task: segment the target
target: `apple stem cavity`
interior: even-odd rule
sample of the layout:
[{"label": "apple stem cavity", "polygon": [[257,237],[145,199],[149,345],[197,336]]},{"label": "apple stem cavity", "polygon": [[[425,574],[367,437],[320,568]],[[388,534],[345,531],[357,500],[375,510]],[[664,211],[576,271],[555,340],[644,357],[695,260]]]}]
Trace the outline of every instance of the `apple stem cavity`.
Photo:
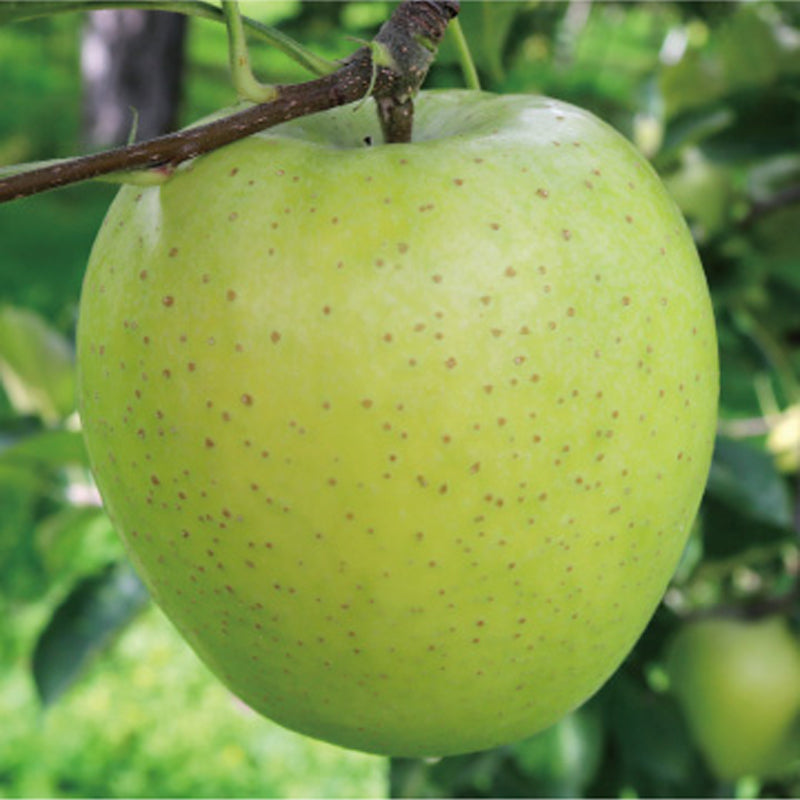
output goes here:
[{"label": "apple stem cavity", "polygon": [[[370,92],[375,99],[386,143],[410,142],[413,118],[413,97],[422,85],[450,20],[458,14],[459,4],[456,0],[403,0],[379,31],[373,42],[357,50],[334,72],[304,83],[270,87],[275,93],[272,99],[200,125],[148,140],[84,156],[48,162],[32,169],[20,164],[3,172],[8,176],[0,179],[0,204],[79,182],[111,176],[118,182],[141,182],[141,173],[155,170],[158,180],[172,172],[178,164],[283,122],[358,101]],[[377,63],[373,55],[380,52]]]}]

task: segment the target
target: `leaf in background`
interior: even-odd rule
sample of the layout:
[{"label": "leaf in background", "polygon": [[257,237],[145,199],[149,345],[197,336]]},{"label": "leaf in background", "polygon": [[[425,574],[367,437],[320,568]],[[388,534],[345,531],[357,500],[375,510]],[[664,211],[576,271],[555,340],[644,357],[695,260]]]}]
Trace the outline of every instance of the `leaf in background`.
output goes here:
[{"label": "leaf in background", "polygon": [[35,544],[47,573],[54,577],[68,575],[81,577],[92,574],[112,563],[117,562],[124,558],[122,544],[105,512],[98,506],[66,506],[40,521],[34,533]]},{"label": "leaf in background", "polygon": [[148,592],[128,562],[122,562],[93,577],[79,583],[54,613],[37,642],[33,656],[33,674],[39,696],[44,705],[51,704],[78,679],[93,657],[111,645],[116,634],[129,624],[148,602]]},{"label": "leaf in background", "polygon": [[390,788],[393,797],[580,797],[593,780],[601,762],[604,742],[602,725],[595,708],[584,707],[539,734],[509,745],[474,753],[443,758],[432,762],[421,759],[391,759]]},{"label": "leaf in background", "polygon": [[604,741],[604,733],[599,717],[591,707],[585,707],[572,713],[553,726],[539,734],[519,742],[512,746],[515,762],[528,779],[529,790],[534,796],[547,797],[581,797],[594,778],[602,760]]},{"label": "leaf in background", "polygon": [[733,110],[725,105],[704,106],[696,110],[691,110],[671,120],[665,130],[663,144],[655,160],[656,166],[660,169],[671,163],[680,152],[689,147],[698,145],[725,130],[735,122],[735,116]]},{"label": "leaf in background", "polygon": [[470,754],[451,756],[435,759],[395,758],[391,759],[390,777],[390,797],[395,798],[443,798],[465,796],[483,797],[493,795],[492,788],[493,777],[500,771],[503,760],[503,753],[499,748]]},{"label": "leaf in background", "polygon": [[723,68],[726,74],[728,82],[734,89],[772,84],[777,77],[780,64],[780,53],[783,48],[779,45],[777,29],[767,19],[762,9],[743,3],[720,30],[717,44]]},{"label": "leaf in background", "polygon": [[496,748],[475,753],[442,758],[431,766],[430,770],[434,786],[439,787],[439,795],[443,797],[458,796],[476,796],[483,797],[506,796],[519,796],[518,793],[500,790],[497,785],[498,779],[502,779],[507,771],[503,769],[505,752],[504,748]]},{"label": "leaf in background", "polygon": [[747,174],[747,192],[755,202],[770,202],[778,191],[790,186],[796,186],[800,180],[800,154],[790,151],[774,157],[763,160],[752,167]]},{"label": "leaf in background", "polygon": [[[758,254],[768,261],[773,276],[800,291],[800,269],[798,263],[798,254],[800,254],[800,204],[795,203],[772,211],[757,221],[753,228],[753,239],[758,249]],[[800,315],[795,314],[796,321]],[[800,184],[800,176],[796,181]]]},{"label": "leaf in background", "polygon": [[652,691],[621,670],[604,689],[600,697],[605,707],[604,717],[609,727],[623,774],[623,785],[635,786],[639,797],[708,797],[713,788],[713,783],[701,762],[677,705],[670,696]]},{"label": "leaf in background", "polygon": [[717,437],[709,478],[707,491],[713,499],[743,515],[749,520],[762,522],[780,528],[790,528],[792,524],[792,504],[789,489],[770,455],[747,444],[725,437]]},{"label": "leaf in background", "polygon": [[768,83],[731,92],[725,96],[725,105],[734,115],[733,123],[713,136],[705,138],[705,146],[710,158],[736,166],[760,159],[773,158],[796,152],[798,123],[800,119],[800,105],[797,101],[797,88],[785,80],[772,84]]},{"label": "leaf in background", "polygon": [[714,105],[724,96],[727,85],[725,77],[720,68],[718,61],[712,54],[690,47],[679,61],[664,67],[661,72],[661,88],[665,103],[666,117],[672,118],[695,110],[701,117],[709,114]]},{"label": "leaf in background", "polygon": [[733,177],[729,171],[708,161],[699,149],[691,148],[683,151],[680,169],[666,177],[665,183],[669,191],[690,223],[696,239],[706,240],[720,232],[729,222],[734,191]]},{"label": "leaf in background", "polygon": [[35,523],[35,517],[43,492],[43,482],[41,476],[26,468],[0,462],[0,591],[5,598],[17,601],[30,600],[42,594],[47,588],[44,569],[30,533]]},{"label": "leaf in background", "polygon": [[424,759],[408,758],[392,758],[390,762],[389,775],[389,797],[394,798],[416,798],[420,797],[435,798],[447,796],[430,781],[430,765]]},{"label": "leaf in background", "polygon": [[773,85],[778,76],[783,48],[779,42],[779,26],[768,22],[762,9],[749,4],[740,4],[712,36],[696,36],[699,45],[690,45],[681,59],[662,69],[661,83],[669,117],[692,110],[712,107],[725,97],[739,92]]},{"label": "leaf in background", "polygon": [[764,521],[757,518],[748,516],[732,505],[720,501],[710,495],[705,498],[702,511],[703,527],[703,546],[704,560],[726,559],[754,548],[767,547],[793,541],[795,534],[791,528]]},{"label": "leaf in background", "polygon": [[32,413],[41,416],[44,421],[52,424],[68,416],[75,409],[75,377],[73,348],[63,336],[49,326],[42,317],[31,311],[4,305],[0,310],[0,379],[12,404],[20,414]]},{"label": "leaf in background", "polygon": [[81,432],[60,429],[54,430],[40,431],[25,437],[4,448],[0,442],[0,462],[22,464],[39,467],[56,468],[71,465],[77,465],[89,468],[88,456]]},{"label": "leaf in background", "polygon": [[[478,70],[489,78],[490,82],[496,83],[502,80],[504,74],[503,59],[504,47],[515,18],[525,4],[506,2],[500,3],[485,1],[462,3],[459,19],[472,56]],[[441,63],[456,61],[455,49],[447,36],[437,60]]]}]

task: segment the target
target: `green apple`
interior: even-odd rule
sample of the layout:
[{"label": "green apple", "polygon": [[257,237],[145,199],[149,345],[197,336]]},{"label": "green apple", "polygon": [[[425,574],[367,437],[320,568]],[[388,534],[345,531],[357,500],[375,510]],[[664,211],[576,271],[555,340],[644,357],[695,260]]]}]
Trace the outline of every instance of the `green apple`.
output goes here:
[{"label": "green apple", "polygon": [[162,187],[121,189],[96,240],[85,281],[78,334],[81,410],[91,461],[107,508],[154,597],[211,669],[250,706],[290,728],[349,747],[406,756],[465,752],[508,742],[548,726],[595,692],[629,651],[655,609],[682,550],[704,488],[714,436],[718,379],[714,323],[703,272],[684,221],[647,163],[619,134],[585,111],[550,99],[465,92],[424,93],[418,98],[414,143],[382,145],[372,103],[303,118],[199,158]]},{"label": "green apple", "polygon": [[681,629],[672,643],[669,656],[669,669],[673,690],[685,713],[688,725],[712,770],[722,779],[733,779],[747,775],[768,776],[778,774],[800,758],[800,643],[781,617],[771,617],[757,621],[716,618],[690,623]]}]

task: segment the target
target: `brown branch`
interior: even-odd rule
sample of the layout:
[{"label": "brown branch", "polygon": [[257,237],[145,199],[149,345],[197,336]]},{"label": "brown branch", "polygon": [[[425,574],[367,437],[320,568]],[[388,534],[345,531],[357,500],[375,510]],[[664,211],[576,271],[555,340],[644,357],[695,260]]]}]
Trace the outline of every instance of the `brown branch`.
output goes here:
[{"label": "brown branch", "polygon": [[[422,84],[448,23],[458,12],[459,4],[454,0],[403,0],[375,37],[372,45],[360,48],[335,72],[305,83],[279,86],[277,99],[201,125],[135,144],[64,161],[13,175],[0,181],[0,203],[113,173],[152,169],[172,170],[180,163],[280,123],[359,100],[371,90],[380,110],[380,118],[387,142],[410,141],[412,97]],[[405,118],[402,127],[386,123],[387,116]]]},{"label": "brown branch", "polygon": [[0,202],[18,199],[39,192],[94,178],[114,172],[123,172],[140,169],[173,168],[182,162],[284,121],[357,100],[364,95],[369,84],[370,56],[367,48],[361,48],[348,63],[335,73],[303,84],[280,87],[278,98],[272,102],[261,104],[205,124],[137,143],[73,159],[21,173],[0,181]]}]

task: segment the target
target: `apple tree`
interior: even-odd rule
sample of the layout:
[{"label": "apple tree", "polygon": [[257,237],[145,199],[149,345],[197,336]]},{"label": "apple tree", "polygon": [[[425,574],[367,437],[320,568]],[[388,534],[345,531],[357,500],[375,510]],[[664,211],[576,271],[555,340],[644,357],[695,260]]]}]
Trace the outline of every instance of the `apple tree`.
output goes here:
[{"label": "apple tree", "polygon": [[[51,591],[32,655],[33,675],[43,701],[53,704],[154,598],[216,676],[251,707],[291,729],[347,747],[389,756],[392,796],[792,795],[800,779],[800,639],[798,635],[798,317],[796,106],[800,57],[796,10],[779,4],[619,6],[406,2],[363,24],[368,41],[349,56],[327,59],[289,37],[291,11],[277,28],[241,15],[236,3],[159,4],[226,32],[236,101],[173,133],[104,152],[5,168],[0,194],[13,210],[29,195],[95,179],[123,184],[90,251],[78,316],[61,334],[30,308],[7,305],[0,318],[5,443],[1,460],[8,608]],[[255,77],[246,38],[266,40],[314,76],[262,83]],[[298,31],[345,26],[349,4],[295,9]],[[89,7],[84,3],[9,3],[0,12],[10,24]],[[35,538],[17,535],[35,520]]]}]

